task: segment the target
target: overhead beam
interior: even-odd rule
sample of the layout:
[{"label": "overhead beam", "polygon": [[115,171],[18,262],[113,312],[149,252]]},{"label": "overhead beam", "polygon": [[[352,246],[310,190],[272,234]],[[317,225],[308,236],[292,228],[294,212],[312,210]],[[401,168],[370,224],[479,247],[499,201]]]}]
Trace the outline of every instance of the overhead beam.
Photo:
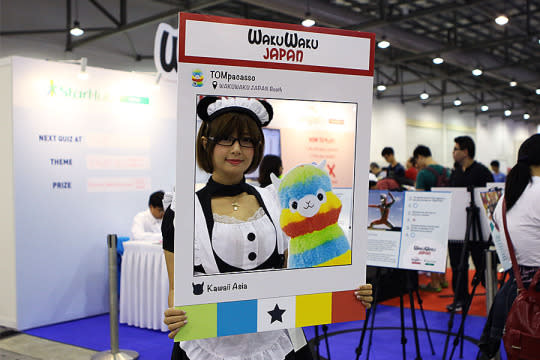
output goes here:
[{"label": "overhead beam", "polygon": [[[406,81],[402,83],[388,84],[384,84],[389,88],[411,85],[432,81],[441,80],[446,80],[457,79],[465,77],[470,77],[474,78],[470,71],[464,71],[451,74],[447,74],[441,73],[434,76],[428,77],[419,77],[418,79]],[[509,67],[516,65],[514,64],[507,64],[505,65],[491,68],[487,69],[483,69],[484,73],[487,73],[491,71],[497,71]],[[530,82],[522,82],[523,85]],[[374,84],[375,88],[378,84]],[[406,70],[410,72],[410,70]]]},{"label": "overhead beam", "polygon": [[[69,34],[69,30],[72,24],[66,27],[68,28],[58,29],[43,29],[27,30],[5,31],[0,31],[0,36],[21,36],[26,35],[45,34],[49,34],[66,33],[67,30]],[[116,28],[106,27],[96,27],[94,28],[84,28],[84,32],[104,31],[108,31]],[[67,25],[67,20],[66,23]]]},{"label": "overhead beam", "polygon": [[500,45],[505,43],[512,42],[523,41],[528,39],[530,37],[523,35],[513,36],[505,37],[490,41],[486,42],[482,42],[474,44],[470,44],[465,46],[449,46],[437,49],[427,51],[394,59],[390,61],[386,61],[379,64],[382,65],[387,65],[405,62],[424,58],[428,58],[435,55],[440,55],[446,53],[457,51],[467,51],[482,48],[487,48]]},{"label": "overhead beam", "polygon": [[343,29],[356,30],[366,30],[371,28],[395,24],[431,15],[462,9],[472,6],[481,4],[493,0],[472,0],[464,2],[453,2],[441,5],[437,5],[420,10],[415,11],[409,14],[402,16],[396,16],[370,20],[360,23],[343,27]]},{"label": "overhead beam", "polygon": [[121,26],[121,22],[114,17],[111,13],[96,0],[90,0],[88,1],[92,4],[103,14],[117,26]]},{"label": "overhead beam", "polygon": [[72,42],[70,50],[104,38],[122,33],[143,26],[175,16],[182,11],[197,11],[220,4],[227,0],[210,0],[195,6],[189,7],[178,7],[156,14],[152,16],[123,25],[114,30],[110,30],[90,36]]},{"label": "overhead beam", "polygon": [[71,34],[70,33],[70,29],[72,25],[71,23],[72,19],[71,18],[71,0],[66,0],[66,26],[65,30],[66,38],[66,49],[71,48],[72,38]]}]

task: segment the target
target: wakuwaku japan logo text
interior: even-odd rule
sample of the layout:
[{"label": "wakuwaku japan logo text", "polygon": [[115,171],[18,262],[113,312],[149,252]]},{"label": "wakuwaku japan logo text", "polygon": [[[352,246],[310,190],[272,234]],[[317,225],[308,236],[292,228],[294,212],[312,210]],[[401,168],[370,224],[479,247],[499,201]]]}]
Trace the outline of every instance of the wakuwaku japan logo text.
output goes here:
[{"label": "wakuwaku japan logo text", "polygon": [[260,29],[249,29],[248,34],[248,42],[253,45],[267,45],[263,58],[266,60],[278,60],[290,62],[295,62],[299,63],[303,62],[304,56],[304,50],[308,49],[315,50],[319,48],[319,43],[317,39],[313,39],[301,37],[295,32],[287,32],[283,35],[272,35],[266,34]]}]

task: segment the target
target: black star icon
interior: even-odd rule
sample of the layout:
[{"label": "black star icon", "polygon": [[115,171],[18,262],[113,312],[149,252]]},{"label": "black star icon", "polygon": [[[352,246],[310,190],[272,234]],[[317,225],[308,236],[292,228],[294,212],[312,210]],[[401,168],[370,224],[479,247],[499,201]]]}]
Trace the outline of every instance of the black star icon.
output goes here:
[{"label": "black star icon", "polygon": [[278,321],[283,322],[282,317],[283,313],[287,310],[281,309],[279,308],[277,304],[276,304],[273,310],[267,312],[271,315],[271,323],[275,322],[273,321]]}]

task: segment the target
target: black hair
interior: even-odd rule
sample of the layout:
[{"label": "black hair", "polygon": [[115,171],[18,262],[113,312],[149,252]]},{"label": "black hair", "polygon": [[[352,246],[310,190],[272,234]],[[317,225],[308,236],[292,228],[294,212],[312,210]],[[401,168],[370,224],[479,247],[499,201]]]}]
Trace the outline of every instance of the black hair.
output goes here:
[{"label": "black hair", "polygon": [[379,168],[381,167],[377,164],[379,163],[373,162],[370,163],[370,168],[373,167]]},{"label": "black hair", "polygon": [[411,164],[414,168],[415,167],[417,162],[414,156],[412,158],[411,156],[408,160]]},{"label": "black hair", "polygon": [[385,155],[394,155],[394,151],[392,147],[386,147],[382,150],[381,154],[384,158]]},{"label": "black hair", "polygon": [[281,175],[280,170],[282,166],[282,161],[280,157],[275,155],[265,155],[262,160],[259,169],[259,174],[258,181],[261,187],[265,187],[271,184],[272,182],[270,178],[270,174],[272,173],[278,177]]},{"label": "black hair", "polygon": [[419,145],[414,149],[413,154],[413,158],[415,158],[416,159],[419,155],[425,157],[431,157],[432,155],[431,151],[430,151],[429,147],[428,147],[424,145]]},{"label": "black hair", "polygon": [[532,179],[530,166],[533,165],[540,166],[540,134],[535,134],[523,142],[519,149],[517,162],[507,175],[505,187],[505,198],[507,210],[511,209]]},{"label": "black hair", "polygon": [[150,195],[148,205],[153,207],[162,208],[163,208],[163,204],[164,192],[160,190],[155,192]]},{"label": "black hair", "polygon": [[461,150],[468,150],[468,154],[471,159],[474,159],[475,155],[475,144],[472,138],[468,136],[459,136],[454,139],[454,142],[458,144],[459,145]]},{"label": "black hair", "polygon": [[498,160],[492,160],[490,164],[491,166],[500,167],[500,164]]}]

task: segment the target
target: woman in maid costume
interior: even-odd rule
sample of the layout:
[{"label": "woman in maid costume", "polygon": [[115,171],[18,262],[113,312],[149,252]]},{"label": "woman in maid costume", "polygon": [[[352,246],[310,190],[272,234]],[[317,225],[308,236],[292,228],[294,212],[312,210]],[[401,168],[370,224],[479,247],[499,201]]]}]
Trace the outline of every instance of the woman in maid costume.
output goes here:
[{"label": "woman in maid costume", "polygon": [[[196,193],[194,257],[195,261],[194,272],[209,274],[265,269],[276,269],[284,267],[287,256],[286,240],[279,226],[280,208],[274,193],[270,189],[254,187],[246,183],[244,175],[256,170],[263,156],[265,140],[261,128],[271,123],[273,112],[271,105],[265,101],[245,98],[220,98],[207,96],[201,99],[197,107],[197,114],[203,120],[196,141],[197,166],[212,175],[205,187]],[[196,340],[174,343],[172,359],[194,359],[214,360],[231,359],[254,360],[313,359],[301,329],[291,329]],[[189,320],[189,314],[173,307],[174,281],[174,229],[173,222],[175,206],[174,200],[165,213],[162,226],[163,245],[169,278],[169,308],[165,312],[164,322],[170,330],[169,337],[173,338]],[[363,285],[354,293],[368,308],[372,300],[371,285]]]}]

